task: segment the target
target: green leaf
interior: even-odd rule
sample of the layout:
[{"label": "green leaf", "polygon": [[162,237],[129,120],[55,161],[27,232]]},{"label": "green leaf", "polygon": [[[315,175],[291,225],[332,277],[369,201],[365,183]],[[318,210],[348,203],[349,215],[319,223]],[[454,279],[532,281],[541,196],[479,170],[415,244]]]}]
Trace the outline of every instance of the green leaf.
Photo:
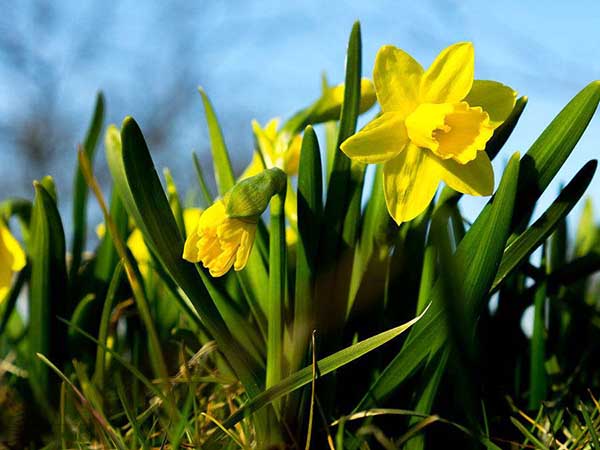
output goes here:
[{"label": "green leaf", "polygon": [[383,190],[383,176],[382,165],[378,165],[376,169],[371,195],[367,204],[359,240],[355,248],[349,291],[348,304],[346,315],[350,314],[360,286],[372,256],[375,250],[382,245],[387,245],[385,237],[387,233],[387,229],[390,223],[390,219],[385,200]]},{"label": "green leaf", "polygon": [[[272,197],[270,204],[270,233],[269,284],[268,325],[266,375],[266,389],[280,382],[282,377],[284,364],[283,339],[284,323],[285,325],[284,308],[287,284],[286,280],[287,272],[284,205],[285,201],[285,191]],[[280,410],[280,402],[274,404],[276,411]]]},{"label": "green leaf", "polygon": [[30,266],[26,265],[17,275],[15,280],[10,290],[2,300],[0,303],[0,338],[6,328],[12,313],[15,309],[16,304],[22,289],[30,275]]},{"label": "green leaf", "polygon": [[183,210],[175,182],[168,168],[164,168],[163,173],[165,180],[167,191],[167,195],[169,203],[181,235],[185,237],[186,233],[183,215]]},{"label": "green leaf", "polygon": [[[505,171],[498,189],[460,243],[452,259],[452,266],[459,269],[456,282],[461,288],[463,306],[474,315],[479,314],[497,270],[507,238],[515,196],[519,166],[518,154],[514,154]],[[355,410],[363,409],[380,403],[386,398],[431,355],[433,355],[446,343],[448,336],[443,298],[444,292],[443,280],[438,280],[432,292],[431,299],[432,306],[424,317],[411,332],[400,352],[374,382]]]},{"label": "green leaf", "polygon": [[[107,286],[112,276],[119,261],[119,256],[111,237],[110,233],[106,232],[99,245],[96,251],[96,256],[94,262],[94,275],[96,279],[100,280]],[[127,235],[129,218],[126,210],[116,188],[113,186],[110,203],[110,215],[116,227],[118,234],[123,237]],[[118,146],[120,147],[120,137]]]},{"label": "green leaf", "polygon": [[195,169],[199,185],[203,196],[204,204],[203,206],[206,208],[210,206],[213,202],[213,197],[209,189],[205,179],[204,174],[196,153],[193,153],[192,156]]},{"label": "green leaf", "polygon": [[528,101],[527,97],[523,96],[518,98],[512,111],[506,120],[494,132],[493,136],[487,143],[485,149],[490,159],[494,159],[495,157],[503,147],[515,128],[523,112]]},{"label": "green leaf", "polygon": [[214,172],[219,193],[222,197],[235,183],[235,179],[229,156],[221,129],[213,107],[207,95],[203,89],[199,87],[199,92],[202,98],[209,134],[214,167]]},{"label": "green leaf", "polygon": [[101,316],[98,333],[98,341],[104,346],[97,346],[95,367],[94,371],[93,380],[95,384],[100,392],[104,392],[104,379],[106,359],[105,357],[106,353],[104,349],[108,344],[108,337],[110,322],[110,316],[112,312],[115,295],[121,281],[123,273],[123,262],[119,262],[114,271],[103,306]]},{"label": "green leaf", "polygon": [[[71,318],[71,322],[80,326],[89,320],[93,313],[93,308],[95,299],[95,295],[93,293],[89,293],[80,300],[75,308]],[[69,342],[73,348],[77,348],[76,338],[77,336],[74,329],[69,329],[68,332]]]},{"label": "green leaf", "polygon": [[[321,377],[340,368],[378,348],[401,334],[420,320],[427,311],[404,324],[373,336],[317,361],[317,370]],[[278,399],[311,382],[313,369],[312,364],[292,374],[246,403],[226,420],[223,422],[223,426],[227,429],[232,427],[248,415]],[[207,440],[207,446],[222,437],[222,433],[217,432]]]},{"label": "green leaf", "polygon": [[575,256],[583,256],[592,250],[595,246],[600,236],[595,225],[593,204],[591,197],[588,197],[585,202],[584,207],[579,220],[575,242],[575,248],[574,252]]},{"label": "green leaf", "polygon": [[[415,407],[416,412],[424,414],[430,414],[442,377],[445,371],[446,364],[449,356],[449,349],[444,349],[433,358],[425,367],[423,379],[423,389],[419,391],[417,403]],[[422,433],[409,440],[406,444],[406,450],[421,450],[425,448],[425,436]],[[419,421],[419,417],[412,417],[408,425],[414,425]]]},{"label": "green leaf", "polygon": [[[547,291],[547,281],[543,281],[535,287],[534,302],[533,333],[531,338],[530,347],[530,374],[529,409],[534,410],[540,408],[542,401],[546,398],[547,388],[547,377],[545,367],[545,332],[546,334],[545,326]],[[542,266],[548,266],[545,255],[542,258]]]},{"label": "green leaf", "polygon": [[55,373],[75,394],[85,409],[87,409],[90,415],[99,426],[99,429],[106,433],[115,446],[120,450],[127,450],[126,446],[123,442],[117,431],[113,429],[110,425],[104,418],[101,413],[95,410],[91,404],[75,386],[71,380],[54,364],[44,355],[40,353],[35,354],[40,361],[44,365]]},{"label": "green leaf", "polygon": [[[324,210],[319,248],[319,271],[323,281],[318,283],[317,294],[319,309],[317,316],[322,322],[316,325],[321,330],[323,340],[329,348],[334,348],[338,338],[329,339],[327,332],[335,333],[335,329],[344,322],[340,321],[332,327],[331,319],[339,317],[344,319],[347,302],[347,289],[341,292],[337,291],[335,284],[337,273],[337,264],[340,260],[339,256],[342,251],[343,241],[342,237],[344,221],[349,203],[349,199],[352,194],[351,163],[349,158],[339,150],[340,144],[355,132],[359,109],[361,68],[361,40],[360,25],[357,21],[353,27],[350,35],[346,60],[346,72],[344,98],[341,114],[339,131],[330,180],[327,191],[327,198]],[[331,295],[335,293],[340,295]]]},{"label": "green leaf", "polygon": [[[35,196],[32,213],[31,236],[29,253],[31,265],[29,304],[29,320],[30,326],[28,334],[30,354],[41,353],[54,361],[60,366],[67,360],[66,337],[66,328],[58,322],[57,317],[65,317],[69,308],[69,303],[65,257],[65,241],[63,227],[55,201],[45,188],[38,182],[34,182]],[[48,394],[58,391],[57,386],[50,387],[51,383],[48,368],[42,361],[34,357],[31,363],[29,379],[35,396],[40,404],[54,403],[57,399]]]},{"label": "green leaf", "polygon": [[25,246],[28,246],[30,221],[32,208],[32,202],[26,199],[14,198],[12,199],[8,199],[0,203],[0,219],[7,223],[12,216],[17,216],[20,226]]},{"label": "green leaf", "polygon": [[183,242],[158,177],[141,131],[132,118],[125,118],[122,129],[122,150],[115,145],[107,155],[112,176],[129,213],[133,216],[144,237],[145,241],[174,281],[185,293],[196,310],[208,332],[214,337],[223,353],[241,380],[250,396],[256,396],[261,390],[262,383],[259,371],[257,372],[246,352],[241,351],[240,343],[233,338],[213,302],[222,302],[224,297],[215,295],[218,291],[207,274],[202,277],[203,283],[199,283],[197,268],[182,259]]},{"label": "green leaf", "polygon": [[315,133],[312,127],[308,126],[304,133],[299,163],[297,204],[298,224],[298,240],[296,246],[296,273],[293,324],[293,345],[290,370],[294,372],[304,365],[306,361],[307,352],[311,330],[314,326],[314,282],[316,275],[319,232],[322,213],[322,171],[319,144]]},{"label": "green leaf", "polygon": [[[82,173],[81,168],[78,163],[74,180],[73,195],[73,232],[71,250],[72,259],[70,267],[70,279],[73,280],[79,268],[81,258],[85,245],[87,226],[87,219],[86,215],[88,192],[88,188]],[[104,96],[100,91],[97,96],[93,115],[84,141],[83,148],[90,162],[94,162],[93,161],[104,119]]]},{"label": "green leaf", "polygon": [[532,145],[523,158],[519,178],[517,202],[513,218],[513,231],[522,232],[527,224],[536,202],[563,165],[587,127],[600,101],[600,81],[594,81],[578,93],[561,111]]},{"label": "green leaf", "polygon": [[589,162],[579,171],[562,191],[557,198],[537,221],[517,237],[513,239],[505,251],[492,287],[492,291],[496,290],[502,281],[516,268],[527,259],[532,252],[541,245],[554,229],[566,216],[580,199],[591,182],[598,163],[594,160]]},{"label": "green leaf", "polygon": [[325,222],[336,232],[340,235],[348,201],[349,185],[351,175],[350,171],[351,161],[339,148],[342,142],[354,134],[356,128],[358,113],[358,107],[360,99],[361,43],[360,23],[356,22],[353,26],[349,41],[346,62],[346,77],[344,95],[337,141],[337,150],[334,157],[331,177],[327,192],[327,200],[324,212]]}]

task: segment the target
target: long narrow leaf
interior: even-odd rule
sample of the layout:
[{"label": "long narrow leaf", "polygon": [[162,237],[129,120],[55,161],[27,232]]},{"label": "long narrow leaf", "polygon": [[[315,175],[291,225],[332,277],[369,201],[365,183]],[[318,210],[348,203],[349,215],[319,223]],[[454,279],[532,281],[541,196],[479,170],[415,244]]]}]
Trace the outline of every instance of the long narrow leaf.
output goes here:
[{"label": "long narrow leaf", "polygon": [[[401,334],[420,320],[427,311],[427,308],[423,313],[406,323],[366,339],[322,359],[317,362],[318,373],[323,376],[340,368],[378,348]],[[227,428],[231,428],[243,418],[276,400],[311,382],[313,367],[310,365],[294,373],[249,401],[226,420],[222,425]],[[222,434],[217,432],[207,441],[207,445],[216,441]]]},{"label": "long narrow leaf", "polygon": [[[30,249],[31,270],[29,304],[29,321],[31,325],[28,336],[31,354],[42,353],[61,366],[66,360],[67,350],[64,345],[66,341],[66,328],[57,321],[57,316],[65,316],[69,310],[65,256],[65,240],[63,227],[55,201],[41,183],[34,182],[35,196],[32,214]],[[59,400],[50,396],[48,392],[57,392],[57,389],[51,389],[48,368],[41,360],[33,358],[29,379],[37,400],[43,404]]]},{"label": "long narrow leaf", "polygon": [[[73,196],[73,230],[71,251],[72,259],[70,269],[70,279],[72,280],[79,269],[82,253],[84,249],[87,228],[86,207],[87,209],[88,188],[82,173],[81,168],[78,163],[74,181]],[[93,162],[104,118],[104,95],[100,92],[97,96],[94,112],[83,145],[84,150],[89,160]]]},{"label": "long narrow leaf", "polygon": [[506,277],[528,257],[534,250],[540,246],[553,230],[566,216],[580,199],[589,185],[595,172],[598,163],[594,160],[589,162],[579,171],[562,191],[557,198],[538,220],[524,232],[513,240],[505,251],[491,290],[494,291]]},{"label": "long narrow leaf", "polygon": [[219,194],[224,195],[235,183],[235,179],[229,156],[221,129],[213,107],[207,95],[203,89],[199,87],[199,92],[202,98],[210,139],[212,156],[214,165],[214,171]]},{"label": "long narrow leaf", "polygon": [[204,283],[211,283],[207,277],[201,282],[193,265],[182,260],[183,243],[155,169],[143,136],[138,126],[132,118],[125,118],[122,129],[122,150],[116,146],[107,155],[112,176],[129,213],[135,218],[136,223],[141,230],[145,240],[170,275],[186,294],[196,309],[208,332],[214,337],[223,353],[229,361],[241,380],[250,396],[256,396],[261,390],[262,382],[260,376],[252,366],[248,355],[240,350],[240,346],[232,337],[209,295]]},{"label": "long narrow leaf", "polygon": [[[461,268],[461,273],[456,274],[459,278],[458,282],[462,289],[464,306],[477,314],[481,306],[481,302],[486,296],[497,270],[507,237],[511,217],[510,213],[514,204],[519,166],[518,153],[511,158],[506,169],[498,190],[459,245],[453,258],[453,266]],[[431,355],[436,353],[447,340],[443,303],[440,298],[444,293],[443,284],[438,280],[431,295],[432,306],[428,313],[410,333],[405,344],[400,352],[375,381],[355,410],[379,404],[390,394]]]}]

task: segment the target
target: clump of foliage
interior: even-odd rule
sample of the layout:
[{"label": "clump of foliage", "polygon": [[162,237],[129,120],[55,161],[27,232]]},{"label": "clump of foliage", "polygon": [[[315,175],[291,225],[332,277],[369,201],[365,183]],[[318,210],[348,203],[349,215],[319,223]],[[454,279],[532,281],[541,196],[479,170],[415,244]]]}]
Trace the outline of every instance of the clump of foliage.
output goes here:
[{"label": "clump of foliage", "polygon": [[[390,139],[402,138],[406,156],[425,149],[436,154],[442,166],[467,156],[442,154],[434,142],[422,150],[417,131],[431,126],[429,137],[451,132],[446,125],[430,125],[428,111],[445,107],[446,114],[471,113],[477,122],[480,148],[470,148],[481,164],[500,155],[528,100],[503,87],[511,102],[499,120],[498,98],[470,92],[470,84],[457,76],[449,86],[469,85],[463,96],[445,102],[419,99],[408,116],[392,116],[380,83],[361,79],[360,27],[356,23],[349,37],[345,84],[331,87],[324,83],[322,96],[282,124],[253,125],[256,144],[251,166],[237,181],[216,115],[206,93],[200,89],[210,137],[217,194],[214,198],[197,158],[193,158],[203,204],[183,205],[172,173],[164,171],[164,189],[139,126],[132,117],[105,129],[104,147],[113,182],[108,202],[93,175],[93,162],[104,125],[104,98],[99,94],[89,130],[79,150],[73,190],[73,237],[67,244],[53,180],[49,177],[34,182],[34,199],[7,199],[0,205],[2,282],[0,317],[0,445],[9,448],[400,448],[599,448],[600,405],[596,399],[600,383],[600,288],[592,276],[600,267],[600,234],[588,199],[575,234],[567,229],[566,217],[583,195],[596,170],[596,160],[583,165],[536,221],[531,220],[536,203],[574,149],[600,102],[600,82],[592,82],[570,101],[526,152],[510,156],[496,190],[472,224],[463,219],[459,205],[463,194],[490,195],[489,169],[466,174],[461,166],[451,166],[465,178],[448,178],[425,171],[390,199],[386,177],[399,180],[409,161],[386,173],[395,162],[377,166],[372,186],[365,182],[366,164],[391,160],[371,154],[397,142],[372,133],[390,117],[409,130],[407,137],[387,122]],[[95,251],[86,254],[90,191],[105,217]],[[357,134],[357,116],[374,105],[376,93],[383,112]],[[527,308],[533,309],[533,336],[524,335],[520,322]],[[427,178],[436,182],[429,198],[414,186]],[[393,81],[407,92],[411,78]],[[440,178],[447,184],[432,202]],[[469,59],[469,46],[454,47]],[[407,191],[421,200],[412,204]],[[541,247],[542,258],[531,257]],[[23,246],[13,237],[19,231]]]}]

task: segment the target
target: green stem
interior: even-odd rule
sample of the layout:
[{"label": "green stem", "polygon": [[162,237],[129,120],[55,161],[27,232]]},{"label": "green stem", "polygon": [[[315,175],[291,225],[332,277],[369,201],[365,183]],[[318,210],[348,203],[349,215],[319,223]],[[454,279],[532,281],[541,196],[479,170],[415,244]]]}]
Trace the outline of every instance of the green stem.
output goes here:
[{"label": "green stem", "polygon": [[268,388],[278,383],[282,377],[282,364],[283,324],[283,307],[285,298],[286,256],[285,227],[285,218],[284,211],[285,195],[285,191],[273,197],[270,204],[271,210],[270,228],[269,277],[268,331],[267,348],[266,387]]}]

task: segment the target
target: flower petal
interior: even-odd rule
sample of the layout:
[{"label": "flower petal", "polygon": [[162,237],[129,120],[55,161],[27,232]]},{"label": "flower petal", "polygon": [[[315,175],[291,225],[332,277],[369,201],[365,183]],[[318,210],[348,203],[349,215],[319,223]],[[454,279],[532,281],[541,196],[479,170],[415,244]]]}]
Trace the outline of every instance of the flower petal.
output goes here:
[{"label": "flower petal", "polygon": [[265,168],[263,161],[258,152],[254,151],[253,154],[252,160],[237,180],[240,181],[249,178],[258,174],[262,172]]},{"label": "flower petal", "polygon": [[496,81],[482,80],[475,80],[469,93],[464,100],[471,106],[480,106],[490,117],[490,122],[495,128],[505,121],[508,116],[512,111],[516,102],[517,93],[511,88]]},{"label": "flower petal", "polygon": [[417,105],[421,80],[424,71],[421,65],[407,53],[391,45],[387,45],[380,48],[376,56],[373,74],[373,79],[378,100],[383,112],[397,111],[406,114],[410,113]]},{"label": "flower petal", "polygon": [[245,227],[240,241],[240,245],[237,251],[236,256],[234,263],[234,270],[239,271],[243,269],[246,265],[253,246],[255,235],[256,229],[256,225],[250,225]]},{"label": "flower petal", "polygon": [[425,73],[421,81],[420,92],[420,98],[422,102],[439,103],[455,103],[464,99],[471,89],[474,77],[474,49],[472,43],[468,42],[463,42],[449,46],[439,54],[428,70]]},{"label": "flower petal", "polygon": [[439,167],[440,174],[442,179],[448,186],[457,191],[466,194],[480,196],[487,196],[492,194],[494,185],[494,174],[490,159],[485,151],[478,151],[476,159],[465,164],[461,164],[452,159],[443,160],[435,157],[435,161]]},{"label": "flower petal", "polygon": [[22,270],[26,263],[26,256],[19,243],[13,236],[5,224],[0,223],[0,243],[3,247],[2,264],[6,264],[12,271],[16,272]]},{"label": "flower petal", "polygon": [[439,166],[429,150],[420,148],[410,143],[397,157],[385,163],[384,168],[384,192],[388,211],[397,224],[413,219],[425,210],[433,198],[440,180],[440,173]]},{"label": "flower petal", "polygon": [[396,156],[401,152],[408,141],[403,114],[395,112],[383,113],[383,114],[372,121],[361,130],[342,143],[340,148],[348,157],[358,162],[370,164],[384,162],[391,159]]},{"label": "flower petal", "polygon": [[196,263],[200,261],[200,256],[198,250],[198,244],[200,237],[198,233],[195,231],[188,235],[184,245],[184,249],[182,257],[186,260],[190,262]]}]

